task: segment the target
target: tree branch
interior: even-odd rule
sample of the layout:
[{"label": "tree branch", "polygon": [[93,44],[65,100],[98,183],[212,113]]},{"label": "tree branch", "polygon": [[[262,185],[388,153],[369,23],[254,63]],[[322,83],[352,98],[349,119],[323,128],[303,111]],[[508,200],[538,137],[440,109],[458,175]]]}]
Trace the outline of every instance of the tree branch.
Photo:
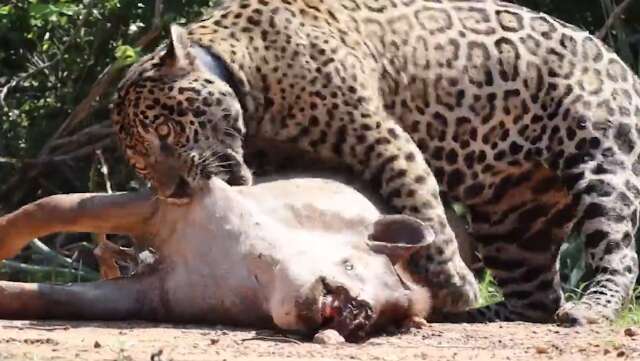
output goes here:
[{"label": "tree branch", "polygon": [[[95,140],[95,138],[103,138],[114,134],[114,130],[111,125],[111,121],[105,121],[91,126],[90,126],[70,136],[61,138],[51,142],[51,149],[60,148],[64,149],[77,144],[91,142]],[[55,153],[61,152],[58,149]]]},{"label": "tree branch", "polygon": [[109,175],[109,168],[107,163],[100,149],[99,149],[95,152],[100,164],[99,169],[103,176],[107,193],[113,193]]},{"label": "tree branch", "polygon": [[60,162],[72,160],[78,158],[84,157],[92,154],[101,149],[114,144],[114,137],[109,137],[98,142],[81,148],[72,152],[66,154],[40,157],[35,159],[31,159],[23,160],[23,164],[28,165],[36,165],[36,166],[53,162]]},{"label": "tree branch", "polygon": [[603,26],[596,35],[597,39],[603,40],[612,27],[618,19],[633,1],[634,0],[625,0],[613,10]]}]

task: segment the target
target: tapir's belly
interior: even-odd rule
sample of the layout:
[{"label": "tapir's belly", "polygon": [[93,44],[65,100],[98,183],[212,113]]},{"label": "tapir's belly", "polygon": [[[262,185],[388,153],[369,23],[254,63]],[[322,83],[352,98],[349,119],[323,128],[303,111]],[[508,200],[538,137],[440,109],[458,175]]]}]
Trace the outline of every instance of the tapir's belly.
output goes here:
[{"label": "tapir's belly", "polygon": [[163,308],[170,310],[170,318],[177,321],[232,325],[237,326],[271,327],[273,323],[272,318],[264,308],[257,287],[250,284],[249,279],[240,280],[244,275],[238,274],[238,270],[233,271],[220,269],[213,273],[209,273],[201,267],[196,267],[186,264],[171,269],[166,276],[165,283],[166,287],[165,291],[166,297],[163,301]]}]

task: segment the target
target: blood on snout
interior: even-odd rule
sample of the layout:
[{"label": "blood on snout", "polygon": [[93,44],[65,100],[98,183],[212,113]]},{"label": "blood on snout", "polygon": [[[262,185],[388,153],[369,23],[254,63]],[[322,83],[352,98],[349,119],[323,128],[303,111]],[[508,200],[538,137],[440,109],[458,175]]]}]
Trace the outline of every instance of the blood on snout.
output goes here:
[{"label": "blood on snout", "polygon": [[323,301],[323,327],[336,330],[339,333],[349,342],[359,342],[365,340],[370,334],[371,327],[375,321],[375,314],[371,305],[367,302],[351,296],[346,292],[341,292],[337,294],[325,296],[326,301]]},{"label": "blood on snout", "polygon": [[339,312],[339,305],[337,299],[332,295],[328,295],[323,297],[321,304],[321,317],[324,319],[332,319],[338,316]]}]

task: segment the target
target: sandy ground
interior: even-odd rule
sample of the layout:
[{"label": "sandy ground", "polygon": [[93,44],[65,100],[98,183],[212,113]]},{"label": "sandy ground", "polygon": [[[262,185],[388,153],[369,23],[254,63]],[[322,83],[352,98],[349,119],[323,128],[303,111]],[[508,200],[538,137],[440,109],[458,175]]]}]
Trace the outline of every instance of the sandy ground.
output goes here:
[{"label": "sandy ground", "polygon": [[363,344],[319,345],[283,337],[279,338],[268,332],[238,330],[229,328],[138,323],[36,322],[16,321],[0,321],[0,360],[151,360],[155,361],[178,360],[370,360],[535,360],[640,360],[640,335],[628,336],[622,328],[596,327],[569,329],[548,325],[536,325],[523,323],[470,325],[433,324],[422,330],[414,330],[402,335],[376,337]]}]

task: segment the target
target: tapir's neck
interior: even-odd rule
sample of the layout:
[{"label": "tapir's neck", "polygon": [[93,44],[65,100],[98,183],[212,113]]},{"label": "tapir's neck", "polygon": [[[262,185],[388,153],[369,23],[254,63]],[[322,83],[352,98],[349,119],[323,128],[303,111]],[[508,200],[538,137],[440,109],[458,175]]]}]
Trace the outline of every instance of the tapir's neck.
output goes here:
[{"label": "tapir's neck", "polygon": [[[171,291],[170,299],[174,310],[179,309],[185,318],[189,320],[189,315],[208,314],[212,321],[245,322],[246,316],[252,316],[258,319],[269,319],[264,285],[258,282],[250,256],[264,251],[271,251],[268,236],[273,233],[270,228],[274,222],[262,215],[252,202],[219,180],[212,180],[207,188],[198,191],[196,197],[188,205],[163,207],[157,219],[162,225],[162,231],[154,237],[153,246],[158,251],[162,266],[167,273],[166,288]],[[225,307],[211,308],[215,303],[223,303]]]}]

